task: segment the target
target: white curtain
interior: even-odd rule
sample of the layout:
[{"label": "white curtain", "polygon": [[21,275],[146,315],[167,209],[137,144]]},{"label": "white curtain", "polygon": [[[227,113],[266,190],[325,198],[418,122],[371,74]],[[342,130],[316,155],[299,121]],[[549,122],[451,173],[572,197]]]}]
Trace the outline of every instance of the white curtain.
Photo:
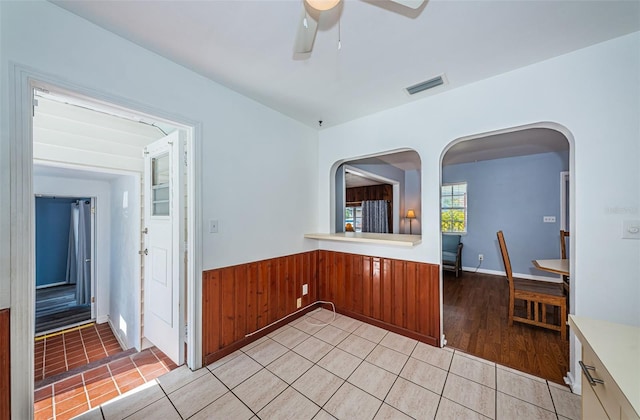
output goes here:
[{"label": "white curtain", "polygon": [[76,304],[81,305],[90,304],[91,295],[91,211],[90,202],[85,200],[71,203],[71,209],[66,280],[67,284],[76,284]]},{"label": "white curtain", "polygon": [[384,200],[375,200],[371,201],[362,201],[362,232],[385,233],[389,233],[388,218],[388,203]]}]

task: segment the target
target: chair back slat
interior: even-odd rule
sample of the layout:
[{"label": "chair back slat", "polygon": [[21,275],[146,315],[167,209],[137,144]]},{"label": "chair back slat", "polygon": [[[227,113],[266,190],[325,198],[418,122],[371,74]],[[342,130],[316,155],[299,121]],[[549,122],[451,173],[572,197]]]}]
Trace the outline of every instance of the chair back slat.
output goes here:
[{"label": "chair back slat", "polygon": [[498,231],[497,236],[502,256],[505,269],[506,276],[509,284],[510,294],[514,294],[514,284],[511,264],[503,233],[502,231]]},{"label": "chair back slat", "polygon": [[562,230],[560,230],[560,242],[561,258],[563,259],[567,259],[566,248],[566,238],[570,237],[570,232]]}]

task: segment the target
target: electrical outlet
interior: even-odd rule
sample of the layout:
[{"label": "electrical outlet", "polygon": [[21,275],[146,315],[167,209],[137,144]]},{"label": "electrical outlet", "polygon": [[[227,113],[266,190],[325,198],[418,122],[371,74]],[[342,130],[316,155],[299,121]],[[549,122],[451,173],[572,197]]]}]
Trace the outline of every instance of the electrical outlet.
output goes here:
[{"label": "electrical outlet", "polygon": [[478,256],[478,260],[481,261],[485,260],[484,259],[484,255],[483,254],[479,254]]},{"label": "electrical outlet", "polygon": [[544,216],[543,219],[543,223],[555,223],[556,221],[556,217],[554,216]]},{"label": "electrical outlet", "polygon": [[302,294],[303,296],[308,294],[308,284],[303,284],[302,289]]},{"label": "electrical outlet", "polygon": [[297,298],[297,308],[300,308],[302,305],[302,300],[301,298]]},{"label": "electrical outlet", "polygon": [[209,233],[217,233],[218,231],[218,221],[216,220],[209,220]]}]

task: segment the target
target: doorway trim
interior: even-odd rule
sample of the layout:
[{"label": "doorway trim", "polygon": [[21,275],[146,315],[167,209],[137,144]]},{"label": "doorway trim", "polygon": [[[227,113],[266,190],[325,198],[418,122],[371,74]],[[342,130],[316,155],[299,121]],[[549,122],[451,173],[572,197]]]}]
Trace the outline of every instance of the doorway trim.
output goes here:
[{"label": "doorway trim", "polygon": [[193,370],[202,366],[201,292],[202,284],[201,183],[202,130],[201,123],[129,100],[73,84],[60,78],[10,62],[8,87],[9,101],[9,194],[11,285],[10,349],[11,365],[11,405],[13,418],[32,418],[34,395],[34,294],[35,286],[34,263],[34,241],[33,144],[32,111],[33,107],[33,87],[48,85],[116,107],[120,107],[168,121],[189,131],[191,140],[188,151],[191,164],[187,168],[188,200],[188,230],[192,233],[188,238],[187,248],[189,252],[186,280],[188,306],[187,317],[187,366]]}]

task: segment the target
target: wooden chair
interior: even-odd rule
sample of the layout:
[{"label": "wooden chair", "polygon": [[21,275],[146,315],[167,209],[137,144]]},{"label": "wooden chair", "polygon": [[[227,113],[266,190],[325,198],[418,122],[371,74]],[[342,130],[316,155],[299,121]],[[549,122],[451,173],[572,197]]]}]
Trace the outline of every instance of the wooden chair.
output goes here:
[{"label": "wooden chair", "polygon": [[442,234],[442,266],[443,270],[454,271],[457,278],[461,270],[461,256],[463,245],[461,242],[461,235]]},{"label": "wooden chair", "polygon": [[[566,246],[566,239],[570,236],[570,232],[562,230],[560,230],[560,242],[561,258],[563,259],[567,259]],[[569,276],[563,276],[563,280],[565,291],[566,292],[568,293],[570,285],[570,280]]]},{"label": "wooden chair", "polygon": [[[497,236],[504,263],[506,275],[509,285],[509,302],[508,325],[512,326],[514,320],[519,322],[559,331],[562,339],[566,339],[566,323],[567,313],[565,292],[562,284],[558,283],[531,280],[515,279],[513,278],[511,265],[503,233],[502,231],[498,231]],[[515,300],[520,300],[524,301],[526,309],[526,316],[519,316],[515,314]],[[559,309],[560,314],[555,315],[555,323],[549,323],[547,317],[547,305]]]},{"label": "wooden chair", "polygon": [[570,232],[562,230],[560,230],[560,240],[561,258],[563,259],[567,259],[566,248],[566,238],[570,237]]}]

